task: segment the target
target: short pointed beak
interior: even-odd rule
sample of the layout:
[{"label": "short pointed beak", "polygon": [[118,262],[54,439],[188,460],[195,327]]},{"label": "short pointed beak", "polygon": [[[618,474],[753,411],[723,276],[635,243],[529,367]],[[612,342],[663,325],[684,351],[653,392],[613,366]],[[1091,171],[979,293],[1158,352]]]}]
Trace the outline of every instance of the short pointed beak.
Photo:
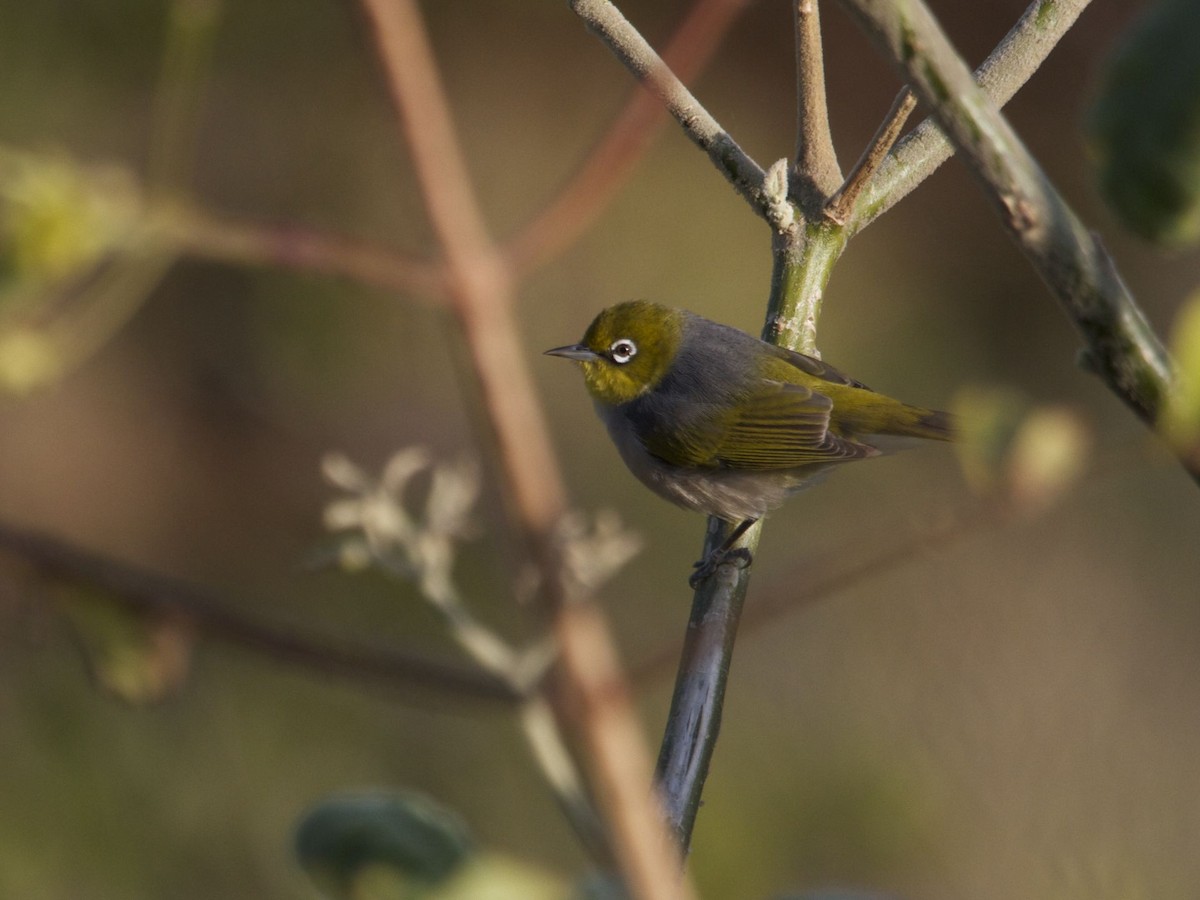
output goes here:
[{"label": "short pointed beak", "polygon": [[601,358],[598,354],[581,344],[574,344],[555,348],[544,351],[544,355],[550,355],[578,361],[592,361]]}]

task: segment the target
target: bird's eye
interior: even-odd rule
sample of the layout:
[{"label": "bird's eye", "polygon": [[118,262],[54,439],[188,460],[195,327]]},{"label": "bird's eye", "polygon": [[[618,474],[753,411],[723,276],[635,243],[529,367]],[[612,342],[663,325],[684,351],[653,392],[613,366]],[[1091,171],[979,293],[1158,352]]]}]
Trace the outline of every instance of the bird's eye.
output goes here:
[{"label": "bird's eye", "polygon": [[625,364],[637,354],[637,348],[634,342],[629,339],[619,339],[612,344],[610,348],[610,355],[613,361],[619,364]]}]

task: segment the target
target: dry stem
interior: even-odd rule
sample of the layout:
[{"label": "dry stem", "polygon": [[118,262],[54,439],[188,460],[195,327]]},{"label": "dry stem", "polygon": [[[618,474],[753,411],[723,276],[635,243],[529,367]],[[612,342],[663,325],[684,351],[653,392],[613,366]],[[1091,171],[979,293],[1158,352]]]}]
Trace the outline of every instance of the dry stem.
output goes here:
[{"label": "dry stem", "polygon": [[652,793],[648,755],[606,622],[593,602],[568,597],[553,532],[566,511],[565,491],[515,329],[511,274],[489,236],[470,185],[416,0],[363,0],[413,158],[429,214],[449,267],[449,301],[462,328],[499,456],[515,525],[525,540],[538,567],[540,599],[551,620],[560,655],[557,672],[571,706],[557,705],[558,717],[575,725],[588,754],[589,772],[630,891],[636,898],[683,898],[692,895],[666,833]]},{"label": "dry stem", "polygon": [[831,197],[824,210],[825,217],[839,225],[844,225],[860,194],[870,182],[893,148],[909,116],[916,105],[916,96],[906,87],[899,92],[883,122],[877,130],[870,143],[849,174],[841,188]]},{"label": "dry stem", "polygon": [[796,59],[797,109],[796,123],[797,129],[795,161],[793,171],[794,193],[807,217],[813,218],[842,180],[829,126],[818,0],[793,0]]},{"label": "dry stem", "polygon": [[99,591],[96,601],[114,603],[136,614],[168,614],[183,620],[200,634],[321,675],[395,688],[432,690],[459,696],[515,704],[521,697],[507,682],[490,674],[404,651],[329,639],[257,621],[194,585],[121,563],[43,534],[0,524],[0,548],[21,557],[46,576]]}]

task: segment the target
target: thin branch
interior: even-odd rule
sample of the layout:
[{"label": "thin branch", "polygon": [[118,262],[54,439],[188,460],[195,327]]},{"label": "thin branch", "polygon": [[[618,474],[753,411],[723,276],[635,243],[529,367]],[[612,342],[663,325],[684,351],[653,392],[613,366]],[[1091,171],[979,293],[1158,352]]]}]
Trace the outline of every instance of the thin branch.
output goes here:
[{"label": "thin branch", "polygon": [[269,266],[346,278],[363,284],[412,295],[424,300],[439,299],[445,292],[446,280],[442,265],[405,256],[384,246],[292,225],[281,226],[251,222],[209,213],[197,207],[176,204],[150,211],[152,226],[184,252],[196,257],[255,266]]},{"label": "thin branch", "polygon": [[[517,280],[564,252],[594,222],[629,177],[667,120],[666,111],[657,97],[639,86],[572,178],[531,221],[505,242],[503,251]],[[663,50],[663,60],[684,83],[694,80],[707,65],[733,21],[752,0],[698,0]]]},{"label": "thin branch", "polygon": [[[678,662],[678,670],[655,775],[662,791],[670,825],[681,848],[689,847],[720,728],[726,685],[751,570],[728,565],[719,567],[716,575],[700,584],[696,590]],[[723,544],[729,525],[711,517],[704,547],[704,556]],[[754,525],[737,545],[754,553],[757,548],[762,525]]]},{"label": "thin branch", "polygon": [[[998,108],[1004,106],[1037,70],[1092,0],[1034,0],[1022,16],[975,73],[978,83]],[[920,124],[896,146],[862,196],[848,226],[853,233],[861,230],[905,197],[953,154],[954,147],[941,131],[935,119],[931,117]]]},{"label": "thin branch", "polygon": [[842,180],[829,126],[818,0],[793,0],[795,41],[797,100],[797,129],[795,161],[793,171],[793,191],[807,217],[813,218]]},{"label": "thin branch", "polygon": [[49,577],[104,592],[94,595],[96,602],[114,603],[136,614],[167,614],[184,620],[202,635],[317,674],[393,688],[430,690],[469,698],[514,704],[522,698],[508,683],[487,673],[408,652],[380,648],[308,634],[259,621],[238,612],[203,589],[181,581],[118,562],[44,534],[0,524],[0,548],[21,558]]},{"label": "thin branch", "polygon": [[499,457],[514,521],[538,568],[538,597],[549,616],[560,654],[556,673],[563,689],[552,697],[560,721],[574,724],[586,749],[589,773],[630,892],[640,900],[690,897],[692,893],[668,838],[651,790],[648,754],[606,621],[593,602],[569,596],[555,534],[566,510],[565,491],[515,326],[512,276],[490,238],[471,188],[425,28],[415,0],[363,0],[393,99],[403,125],[431,221],[451,271],[449,299],[463,331]]},{"label": "thin branch", "polygon": [[[1125,404],[1152,428],[1173,386],[1174,375],[1171,361],[1097,237],[1090,233],[1046,177],[997,108],[980,89],[926,6],[919,0],[908,0],[902,12],[891,3],[880,0],[841,0],[867,33],[889,53],[924,103],[929,104],[991,202],[1005,228],[1058,299],[1084,340],[1087,364]],[[1200,483],[1200,465],[1184,457],[1180,463]]]},{"label": "thin branch", "polygon": [[[993,505],[953,517],[897,545],[843,569],[813,576],[810,565],[805,567],[803,583],[798,585],[795,577],[789,577],[786,586],[781,583],[761,586],[754,604],[747,608],[740,621],[740,633],[744,636],[775,623],[784,615],[820,601],[877,576],[893,572],[938,550],[978,534],[980,530],[1003,522],[1005,510]],[[638,685],[668,672],[684,652],[677,642],[656,650],[630,668],[630,678]]]},{"label": "thin branch", "polygon": [[[726,685],[751,569],[722,566],[715,577],[702,584],[695,593],[658,764],[658,772],[677,839],[685,849],[690,841],[710,762],[718,737]],[[770,301],[762,338],[816,356],[816,326],[825,284],[844,246],[845,230],[824,228],[809,235],[809,229],[791,229],[773,232],[773,269]],[[710,517],[702,558],[723,542],[727,525]],[[738,545],[755,552],[761,532],[761,521],[749,530]]]},{"label": "thin branch", "polygon": [[916,105],[916,97],[909,88],[905,87],[899,93],[870,143],[849,174],[841,188],[831,197],[824,210],[824,217],[841,226],[845,224],[861,193],[872,180],[894,146],[909,116]]},{"label": "thin branch", "polygon": [[760,215],[766,216],[766,201],[763,194],[764,170],[745,153],[690,92],[634,27],[609,0],[570,0],[570,6],[590,30],[600,38],[636,78],[661,100],[692,141],[703,150],[721,173]]}]

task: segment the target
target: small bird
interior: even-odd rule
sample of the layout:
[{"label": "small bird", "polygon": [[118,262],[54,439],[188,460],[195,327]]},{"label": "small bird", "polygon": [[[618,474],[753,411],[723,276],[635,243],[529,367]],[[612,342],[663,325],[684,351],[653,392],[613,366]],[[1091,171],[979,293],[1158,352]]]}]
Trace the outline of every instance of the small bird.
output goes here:
[{"label": "small bird", "polygon": [[951,414],[905,404],[876,392],[816,358],[769,344],[737,329],[683,310],[640,299],[614,305],[597,314],[580,343],[549,349],[545,354],[579,361],[587,388],[626,466],[650,489],[681,507],[718,517],[734,526],[728,540],[698,563],[690,580],[693,588],[735,555],[749,565],[748,551],[731,551],[732,545],[754,522],[835,465],[875,456],[897,447],[896,439],[953,440],[955,428]]}]

